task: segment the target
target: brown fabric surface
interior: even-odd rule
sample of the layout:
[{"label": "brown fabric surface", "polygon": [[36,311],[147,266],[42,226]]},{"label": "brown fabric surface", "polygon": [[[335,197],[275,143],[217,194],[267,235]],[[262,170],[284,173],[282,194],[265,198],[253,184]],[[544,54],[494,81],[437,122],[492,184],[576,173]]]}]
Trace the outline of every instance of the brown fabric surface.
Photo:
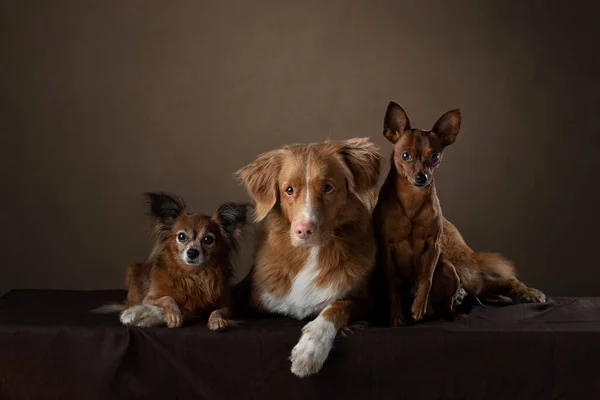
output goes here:
[{"label": "brown fabric surface", "polygon": [[95,315],[88,310],[107,302],[121,300],[125,293],[121,291],[41,291],[17,290],[0,297],[0,397],[14,399],[70,399],[166,398],[223,399],[252,398],[269,399],[336,398],[381,399],[587,399],[600,397],[600,298],[556,298],[545,304],[529,304],[501,307],[476,307],[469,319],[453,322],[435,321],[404,328],[369,327],[339,338],[320,375],[306,379],[298,379],[290,373],[287,356],[299,337],[303,322],[282,318],[244,319],[236,329],[221,333],[210,332],[201,319],[178,329],[140,329],[121,326],[116,315]]}]

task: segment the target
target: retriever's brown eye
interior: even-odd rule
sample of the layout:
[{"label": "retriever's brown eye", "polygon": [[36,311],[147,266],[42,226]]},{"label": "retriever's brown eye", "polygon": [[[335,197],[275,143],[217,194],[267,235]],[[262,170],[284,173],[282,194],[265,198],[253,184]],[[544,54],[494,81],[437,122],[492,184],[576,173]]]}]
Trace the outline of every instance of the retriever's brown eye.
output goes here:
[{"label": "retriever's brown eye", "polygon": [[402,159],[406,162],[411,162],[412,160],[412,156],[407,152],[403,152],[401,155]]},{"label": "retriever's brown eye", "polygon": [[285,189],[286,194],[290,196],[294,193],[293,187],[289,186]]},{"label": "retriever's brown eye", "polygon": [[435,153],[431,154],[430,158],[431,162],[435,164],[436,163],[438,162],[440,157],[439,154]]},{"label": "retriever's brown eye", "polygon": [[332,191],[333,190],[333,186],[329,184],[325,184],[322,189],[323,193],[328,193]]},{"label": "retriever's brown eye", "polygon": [[214,237],[210,236],[205,236],[202,240],[203,243],[209,245],[213,244],[215,240]]},{"label": "retriever's brown eye", "polygon": [[187,235],[185,233],[181,232],[177,234],[177,240],[180,242],[185,242],[187,239]]}]

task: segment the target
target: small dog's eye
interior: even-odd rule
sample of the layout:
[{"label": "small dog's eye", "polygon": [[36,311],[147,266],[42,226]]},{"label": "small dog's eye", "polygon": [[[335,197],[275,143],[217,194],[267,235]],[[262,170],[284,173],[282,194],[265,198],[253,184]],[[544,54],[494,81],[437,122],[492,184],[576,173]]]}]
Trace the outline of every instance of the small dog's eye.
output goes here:
[{"label": "small dog's eye", "polygon": [[438,162],[440,157],[439,158],[439,154],[435,153],[430,156],[430,159],[432,163],[436,163]]},{"label": "small dog's eye", "polygon": [[177,238],[179,242],[185,242],[187,239],[187,237],[185,233],[181,232],[179,234],[178,232]]},{"label": "small dog's eye", "polygon": [[209,245],[213,243],[214,243],[215,239],[211,236],[205,236],[202,240],[205,244]]},{"label": "small dog's eye", "polygon": [[407,152],[403,152],[401,156],[404,161],[407,162],[411,162],[412,160],[412,156]]},{"label": "small dog's eye", "polygon": [[292,187],[290,186],[288,186],[285,190],[286,194],[291,196],[292,195],[294,191]]},{"label": "small dog's eye", "polygon": [[325,184],[322,189],[323,193],[328,193],[332,191],[334,187],[333,186],[329,184]]}]

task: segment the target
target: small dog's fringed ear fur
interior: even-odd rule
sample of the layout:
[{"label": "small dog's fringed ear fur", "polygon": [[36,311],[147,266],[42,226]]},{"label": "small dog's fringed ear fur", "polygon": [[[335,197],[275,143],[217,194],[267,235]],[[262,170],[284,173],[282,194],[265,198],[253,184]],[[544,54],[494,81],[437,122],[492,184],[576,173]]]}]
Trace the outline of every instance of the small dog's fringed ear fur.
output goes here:
[{"label": "small dog's fringed ear fur", "polygon": [[252,198],[256,204],[255,215],[255,221],[259,222],[264,219],[276,204],[278,197],[278,188],[277,184],[278,177],[281,167],[283,149],[278,149],[259,155],[257,159],[241,169],[236,173],[242,181],[248,193]]},{"label": "small dog's fringed ear fur", "polygon": [[410,121],[406,112],[400,105],[392,101],[391,101],[387,108],[384,120],[384,136],[392,143],[396,143],[404,131],[411,129]]},{"label": "small dog's fringed ear fur", "polygon": [[150,215],[157,219],[161,223],[164,225],[169,225],[173,223],[178,216],[185,212],[186,204],[182,198],[169,193],[158,192],[144,193],[150,207]]},{"label": "small dog's fringed ear fur", "polygon": [[378,192],[378,183],[384,158],[374,143],[367,138],[354,138],[342,142],[338,151],[349,170],[351,176],[347,176],[349,188],[367,208],[371,212],[374,208],[376,204]]},{"label": "small dog's fringed ear fur", "polygon": [[461,113],[459,109],[455,109],[447,112],[439,118],[432,129],[432,130],[440,140],[443,146],[447,146],[454,143],[458,134],[460,130],[461,122]]},{"label": "small dog's fringed ear fur", "polygon": [[248,221],[248,215],[255,209],[250,203],[238,203],[228,202],[220,205],[215,212],[214,217],[221,229],[222,233],[229,242],[233,249],[237,249],[237,241],[241,235]]},{"label": "small dog's fringed ear fur", "polygon": [[145,197],[150,207],[150,214],[156,221],[153,231],[153,244],[147,260],[150,261],[155,259],[161,252],[164,240],[167,238],[168,233],[177,217],[184,213],[186,209],[186,205],[183,199],[177,196],[171,194],[160,192],[153,192],[151,193],[145,193]]}]

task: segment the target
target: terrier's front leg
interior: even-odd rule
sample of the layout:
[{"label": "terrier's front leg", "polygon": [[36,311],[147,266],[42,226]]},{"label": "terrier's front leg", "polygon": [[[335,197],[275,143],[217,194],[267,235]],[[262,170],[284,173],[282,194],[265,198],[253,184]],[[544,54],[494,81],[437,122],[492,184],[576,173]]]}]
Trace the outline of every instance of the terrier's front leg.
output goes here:
[{"label": "terrier's front leg", "polygon": [[437,241],[424,252],[422,259],[422,266],[418,282],[417,292],[411,309],[414,320],[417,321],[421,320],[425,315],[427,311],[428,302],[435,270],[437,264],[441,253],[440,247]]}]

